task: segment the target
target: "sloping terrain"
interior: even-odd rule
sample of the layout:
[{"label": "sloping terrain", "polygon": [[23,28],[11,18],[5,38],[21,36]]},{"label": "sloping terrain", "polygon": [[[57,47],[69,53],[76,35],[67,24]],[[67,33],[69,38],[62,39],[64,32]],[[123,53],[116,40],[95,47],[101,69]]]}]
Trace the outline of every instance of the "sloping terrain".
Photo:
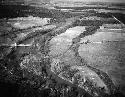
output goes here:
[{"label": "sloping terrain", "polygon": [[124,74],[125,44],[124,46],[125,38],[125,29],[124,25],[119,23],[114,19],[103,14],[106,17],[97,16],[93,13],[89,13],[84,15],[67,18],[62,17],[62,19],[56,20],[58,18],[43,18],[30,16],[17,18],[5,19],[1,19],[0,40],[0,69],[1,67],[0,74],[1,82],[6,83],[10,82],[18,85],[19,87],[18,95],[16,97],[74,97],[119,97],[118,93],[124,94],[124,90],[125,86],[124,81]]}]

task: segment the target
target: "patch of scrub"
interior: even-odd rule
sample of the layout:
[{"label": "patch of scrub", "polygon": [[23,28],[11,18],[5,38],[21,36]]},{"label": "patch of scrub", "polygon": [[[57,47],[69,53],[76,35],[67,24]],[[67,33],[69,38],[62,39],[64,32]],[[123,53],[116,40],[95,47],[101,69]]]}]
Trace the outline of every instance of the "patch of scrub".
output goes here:
[{"label": "patch of scrub", "polygon": [[[86,66],[68,66],[67,65],[62,63],[62,65],[60,62],[60,66],[58,62],[57,61],[58,66],[57,64],[54,70],[53,68],[54,71],[56,68],[56,71],[59,71],[55,73],[59,76],[57,77],[59,77],[65,81],[76,85],[80,88],[84,89],[87,92],[91,95],[95,96],[95,92],[97,95],[101,95],[95,90],[100,90],[98,89],[104,88],[103,92],[108,93],[110,93],[110,91],[107,86],[103,81],[95,72],[91,70]],[[64,68],[67,66],[67,68],[65,70]]]},{"label": "patch of scrub", "polygon": [[8,20],[12,22],[7,22],[10,23],[14,28],[21,29],[25,29],[30,28],[36,26],[42,26],[48,24],[49,24],[51,19],[49,18],[43,18],[30,16],[28,17],[21,17],[10,19]]},{"label": "patch of scrub", "polygon": [[30,54],[28,55],[23,58],[21,64],[20,62],[20,66],[22,69],[26,69],[30,72],[32,72],[36,74],[36,75],[40,75],[41,74],[41,70],[42,66],[41,68],[42,57],[41,56],[43,55],[40,54],[36,55]]},{"label": "patch of scrub", "polygon": [[67,52],[68,48],[72,45],[72,39],[78,36],[85,31],[85,27],[83,26],[75,26],[77,27],[70,28],[66,30],[66,32],[56,36],[50,40],[50,51],[49,55],[54,55],[63,54],[66,50]]},{"label": "patch of scrub", "polygon": [[125,33],[118,33],[114,32],[110,31],[112,32],[96,32],[95,34],[87,36],[81,39],[80,43],[81,41],[81,43],[86,41],[89,40],[91,42],[101,42],[105,41],[103,42],[108,41],[123,41],[124,40],[125,42]]},{"label": "patch of scrub", "polygon": [[[111,31],[112,32],[96,32],[95,34],[87,36],[81,39],[81,43],[78,49],[79,54],[87,63],[90,66],[100,70],[106,73],[111,78],[115,85],[118,84],[119,86],[123,84],[121,83],[125,81],[124,80],[120,78],[119,79],[120,75],[118,75],[119,70],[124,69],[125,67],[124,61],[125,53],[125,33],[119,33]],[[121,73],[119,74],[123,74],[125,73]],[[110,72],[113,71],[115,72]]]},{"label": "patch of scrub", "polygon": [[67,37],[72,39],[76,37],[85,31],[85,27],[83,26],[75,26],[77,27],[70,28],[66,30],[66,32],[61,34],[60,36],[66,36],[64,35],[69,36]]},{"label": "patch of scrub", "polygon": [[[83,44],[80,45],[78,50],[79,54],[82,58],[84,58],[90,63],[102,64],[105,65],[103,64],[108,64],[112,65],[114,64],[118,64],[117,60],[118,56],[124,56],[125,50],[125,43],[124,45],[125,39],[125,34],[123,33],[107,32],[96,32],[95,34],[87,36],[81,39],[80,43],[84,43]],[[86,43],[87,41],[87,44],[84,44]]]}]

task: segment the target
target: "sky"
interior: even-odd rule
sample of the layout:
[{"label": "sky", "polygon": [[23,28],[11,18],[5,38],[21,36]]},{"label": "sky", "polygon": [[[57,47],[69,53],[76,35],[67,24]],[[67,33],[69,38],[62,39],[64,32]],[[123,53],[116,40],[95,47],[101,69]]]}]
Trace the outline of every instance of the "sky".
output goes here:
[{"label": "sky", "polygon": [[[90,2],[116,2],[125,3],[125,0],[62,0],[65,1],[77,1]],[[52,0],[55,1],[62,1],[60,0]]]},{"label": "sky", "polygon": [[18,1],[31,2],[39,2],[52,1],[74,1],[72,2],[77,1],[90,2],[116,2],[125,3],[125,0],[2,0],[5,1]]},{"label": "sky", "polygon": [[116,2],[114,3],[118,2],[121,3],[125,3],[125,0],[2,0],[5,1],[22,1],[23,3],[23,1],[28,3],[29,2],[43,2],[56,1],[66,1],[77,2],[81,1],[79,2]]}]

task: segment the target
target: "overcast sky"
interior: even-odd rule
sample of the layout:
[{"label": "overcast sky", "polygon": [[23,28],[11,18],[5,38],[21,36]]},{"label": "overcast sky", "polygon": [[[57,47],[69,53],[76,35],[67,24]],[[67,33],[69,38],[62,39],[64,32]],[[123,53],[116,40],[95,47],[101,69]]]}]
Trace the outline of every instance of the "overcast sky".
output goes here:
[{"label": "overcast sky", "polygon": [[29,2],[30,1],[37,2],[41,2],[45,1],[43,2],[48,1],[74,1],[72,2],[77,1],[90,2],[116,2],[125,3],[125,0],[23,0]]},{"label": "overcast sky", "polygon": [[[62,0],[65,1],[79,1],[92,2],[96,2],[98,1],[101,2],[99,1],[104,2],[116,2],[125,3],[125,0]],[[53,0],[56,1],[63,1],[61,0]]]}]

